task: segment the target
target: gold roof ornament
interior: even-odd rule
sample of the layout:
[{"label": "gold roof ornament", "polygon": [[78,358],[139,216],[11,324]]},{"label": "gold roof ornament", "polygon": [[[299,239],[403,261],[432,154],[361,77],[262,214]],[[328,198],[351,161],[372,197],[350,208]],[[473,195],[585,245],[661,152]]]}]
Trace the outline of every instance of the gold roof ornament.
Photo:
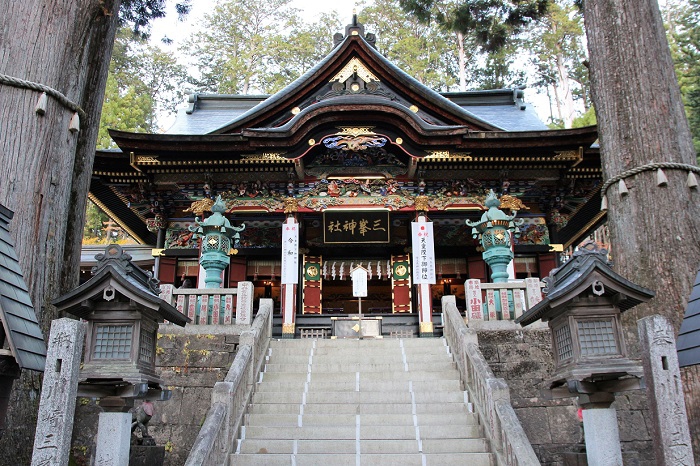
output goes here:
[{"label": "gold roof ornament", "polygon": [[420,195],[415,198],[414,206],[416,211],[426,211],[426,213],[429,209],[429,198],[424,195]]},{"label": "gold roof ornament", "polygon": [[355,73],[357,73],[357,76],[366,83],[375,82],[379,82],[379,80],[358,58],[354,57],[343,67],[341,71],[334,76],[329,82],[337,81],[343,83]]},{"label": "gold roof ornament", "polygon": [[298,207],[299,209],[298,203],[296,198],[291,197],[287,197],[284,201],[284,212],[285,214],[294,213],[298,212]]},{"label": "gold roof ornament", "polygon": [[519,211],[520,210],[529,210],[530,208],[524,205],[522,201],[518,198],[510,195],[502,195],[500,198],[500,208],[503,210]]},{"label": "gold roof ornament", "polygon": [[214,200],[209,198],[205,198],[200,200],[194,201],[189,208],[184,210],[183,212],[192,212],[198,217],[202,216],[203,212],[211,212],[211,208],[214,204]]}]

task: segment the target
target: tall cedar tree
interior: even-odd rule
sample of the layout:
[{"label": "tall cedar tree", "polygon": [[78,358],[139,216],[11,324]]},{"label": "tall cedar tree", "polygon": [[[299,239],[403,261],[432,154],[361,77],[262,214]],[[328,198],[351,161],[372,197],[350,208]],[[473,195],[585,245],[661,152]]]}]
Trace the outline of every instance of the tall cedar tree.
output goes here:
[{"label": "tall cedar tree", "polygon": [[[82,234],[87,196],[110,57],[120,17],[144,34],[149,20],[164,15],[164,0],[79,0],[53,3],[45,0],[0,0],[0,73],[21,79],[43,84],[61,92],[84,110],[78,134],[67,131],[73,113],[50,97],[45,116],[37,116],[33,110],[40,94],[32,90],[0,85],[0,203],[15,211],[11,232],[36,313],[45,336],[56,313],[49,303],[53,299],[77,285]],[[0,443],[0,456],[4,464],[29,464],[39,401],[40,375],[25,370],[11,395],[7,429]],[[188,5],[182,4],[178,10],[183,14]]]}]

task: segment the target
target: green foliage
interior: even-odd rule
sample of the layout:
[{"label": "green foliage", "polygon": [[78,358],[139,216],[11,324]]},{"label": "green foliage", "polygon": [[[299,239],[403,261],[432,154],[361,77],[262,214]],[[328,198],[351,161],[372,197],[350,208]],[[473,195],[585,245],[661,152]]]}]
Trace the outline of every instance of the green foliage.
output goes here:
[{"label": "green foliage", "polygon": [[696,151],[700,153],[700,0],[685,0],[668,5],[665,16],[668,21],[668,37],[684,104],[691,130]]},{"label": "green foliage", "polygon": [[437,0],[399,0],[403,9],[420,21],[427,22],[434,20],[447,30],[475,37],[478,46],[487,52],[495,52],[505,47],[512,37],[519,33],[534,20],[538,20],[546,13],[549,0],[463,0],[459,1]]},{"label": "green foliage", "polygon": [[546,17],[532,29],[526,43],[532,55],[531,62],[535,70],[534,81],[535,86],[547,88],[550,99],[550,107],[557,107],[557,116],[551,114],[550,119],[570,123],[573,118],[574,103],[579,102],[578,106],[586,110],[591,106],[590,85],[588,70],[585,65],[587,58],[582,16],[571,0],[556,0],[551,2]]},{"label": "green foliage", "polygon": [[116,147],[107,133],[107,128],[139,132],[152,132],[157,130],[157,115],[163,115],[175,111],[175,107],[183,99],[182,84],[187,80],[185,68],[178,64],[175,57],[154,46],[148,45],[143,39],[133,35],[129,29],[123,28],[119,33],[114,46],[100,123],[97,147],[103,149]]},{"label": "green foliage", "polygon": [[453,34],[436,25],[407,21],[398,0],[376,0],[372,5],[363,7],[359,15],[368,32],[374,32],[377,38],[377,49],[390,61],[425,85],[438,91],[446,91],[456,83],[456,69]]},{"label": "green foliage", "polygon": [[216,5],[212,13],[205,16],[201,29],[186,41],[183,50],[195,60],[200,75],[192,81],[202,91],[243,94],[274,92],[295,79],[329,52],[332,46],[332,35],[328,31],[340,29],[339,21],[331,16],[325,15],[319,23],[308,26],[304,24],[297,10],[290,7],[291,0],[226,0]]},{"label": "green foliage", "polygon": [[103,212],[92,202],[88,200],[86,208],[86,219],[83,237],[84,239],[91,238],[100,238],[104,237],[104,222],[108,221],[109,217]]},{"label": "green foliage", "polygon": [[[147,37],[151,20],[164,17],[165,13],[166,0],[122,0],[119,12],[119,20],[122,25],[128,25],[137,34],[144,38]],[[183,0],[175,4],[176,11],[181,18],[189,12],[191,5],[191,0]]]},{"label": "green foliage", "polygon": [[588,126],[592,126],[597,124],[597,119],[594,107],[591,106],[585,113],[574,119],[572,124],[572,128],[579,128]]}]

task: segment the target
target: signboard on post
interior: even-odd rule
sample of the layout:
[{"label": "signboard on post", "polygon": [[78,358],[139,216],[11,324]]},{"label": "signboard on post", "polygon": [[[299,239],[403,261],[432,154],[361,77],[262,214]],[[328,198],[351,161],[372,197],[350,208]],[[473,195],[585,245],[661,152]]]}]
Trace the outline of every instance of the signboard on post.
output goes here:
[{"label": "signboard on post", "polygon": [[432,222],[412,222],[412,239],[414,259],[413,266],[413,284],[436,284],[435,269],[435,261],[433,231],[433,226]]},{"label": "signboard on post", "polygon": [[281,272],[281,284],[298,284],[298,273],[299,229],[299,225],[296,223],[284,223],[282,226],[282,249]]},{"label": "signboard on post", "polygon": [[353,269],[350,273],[353,285],[353,297],[357,297],[359,298],[367,296],[367,279],[368,275],[366,269],[358,266]]}]

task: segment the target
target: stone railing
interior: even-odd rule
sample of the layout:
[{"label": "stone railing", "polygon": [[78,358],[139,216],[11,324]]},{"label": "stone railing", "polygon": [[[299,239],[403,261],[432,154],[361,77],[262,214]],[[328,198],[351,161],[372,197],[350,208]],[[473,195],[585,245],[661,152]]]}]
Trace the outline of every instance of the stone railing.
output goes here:
[{"label": "stone railing", "polygon": [[545,285],[537,278],[528,278],[528,279],[502,283],[483,283],[477,279],[472,279],[465,281],[466,317],[468,322],[477,321],[514,320],[542,300],[541,288]]},{"label": "stone railing", "polygon": [[272,299],[261,299],[258,313],[249,329],[240,334],[239,346],[235,358],[223,382],[217,382],[213,388],[211,406],[184,466],[220,466],[227,463],[227,458],[233,451],[238,434],[243,422],[246,409],[252,397],[257,377],[264,361],[271,337],[273,304]]},{"label": "stone railing", "polygon": [[497,459],[497,465],[518,466],[532,466],[540,464],[538,459],[511,405],[509,390],[504,379],[496,378],[479,349],[476,331],[467,327],[456,306],[454,296],[445,296],[442,301],[444,321],[444,335],[449,345],[463,381],[469,392],[470,397],[480,418]]},{"label": "stone railing", "polygon": [[238,292],[238,288],[198,289],[187,289],[175,288],[171,285],[160,285],[161,291],[160,297],[191,319],[190,325],[202,325],[213,324],[230,325],[235,323],[235,297]]}]

